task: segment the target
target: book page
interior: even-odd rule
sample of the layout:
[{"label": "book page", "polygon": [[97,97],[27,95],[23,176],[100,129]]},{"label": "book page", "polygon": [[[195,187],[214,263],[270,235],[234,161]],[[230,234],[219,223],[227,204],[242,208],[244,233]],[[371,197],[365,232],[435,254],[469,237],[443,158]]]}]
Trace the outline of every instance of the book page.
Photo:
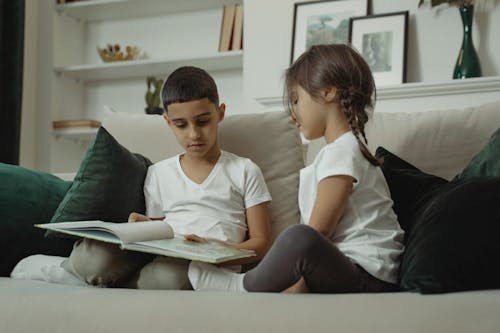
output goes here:
[{"label": "book page", "polygon": [[103,232],[105,232],[113,234],[120,239],[123,244],[139,241],[164,239],[169,238],[173,238],[174,234],[172,229],[168,223],[164,221],[152,221],[128,223],[117,223],[98,221],[77,221],[73,222],[68,222],[41,224],[35,226],[43,228],[70,234],[78,236],[87,237],[87,234],[93,234],[88,231],[101,231],[101,237]]},{"label": "book page", "polygon": [[147,252],[155,254],[181,258],[192,260],[197,260],[212,263],[218,263],[235,259],[253,256],[255,255],[255,251],[238,249],[227,246],[217,243],[199,243],[185,240],[183,237],[177,237],[169,239],[136,242],[132,244],[127,244],[124,248],[126,249]]}]

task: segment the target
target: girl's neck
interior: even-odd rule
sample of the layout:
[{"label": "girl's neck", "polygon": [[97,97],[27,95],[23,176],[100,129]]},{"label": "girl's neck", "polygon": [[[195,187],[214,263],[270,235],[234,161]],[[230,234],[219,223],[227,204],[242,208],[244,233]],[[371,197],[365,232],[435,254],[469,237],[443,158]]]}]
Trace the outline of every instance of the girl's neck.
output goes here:
[{"label": "girl's neck", "polygon": [[351,130],[346,118],[340,109],[340,105],[335,105],[333,112],[329,112],[326,121],[325,132],[324,137],[327,144],[334,142],[338,138]]}]

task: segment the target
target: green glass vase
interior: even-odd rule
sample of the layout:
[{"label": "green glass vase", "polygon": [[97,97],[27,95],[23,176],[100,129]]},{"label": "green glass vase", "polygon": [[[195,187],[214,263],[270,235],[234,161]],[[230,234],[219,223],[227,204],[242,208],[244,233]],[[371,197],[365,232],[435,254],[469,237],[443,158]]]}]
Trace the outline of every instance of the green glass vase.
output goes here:
[{"label": "green glass vase", "polygon": [[472,37],[472,26],[474,10],[473,5],[468,6],[461,6],[459,9],[463,25],[463,41],[455,67],[453,77],[455,79],[461,79],[473,77],[480,77],[482,74],[479,58],[474,47]]}]

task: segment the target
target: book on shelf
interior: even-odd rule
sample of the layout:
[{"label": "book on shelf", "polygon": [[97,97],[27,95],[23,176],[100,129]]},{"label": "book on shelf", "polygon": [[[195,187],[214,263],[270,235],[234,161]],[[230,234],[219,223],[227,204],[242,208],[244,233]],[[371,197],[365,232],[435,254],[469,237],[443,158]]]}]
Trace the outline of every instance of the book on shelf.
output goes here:
[{"label": "book on shelf", "polygon": [[101,126],[101,122],[96,120],[88,119],[77,119],[75,120],[63,120],[53,121],[52,124],[53,125],[53,129],[60,129],[81,128],[98,128]]},{"label": "book on shelf", "polygon": [[63,222],[57,223],[35,224],[36,227],[63,233],[75,236],[88,238],[105,242],[117,244],[123,249],[191,260],[196,260],[211,263],[218,263],[241,258],[250,257],[255,255],[255,251],[234,248],[219,242],[200,243],[192,241],[185,240],[183,236],[174,234],[173,230],[166,221],[154,221],[127,223],[117,223],[94,220],[94,221]]},{"label": "book on shelf", "polygon": [[231,50],[239,50],[243,49],[243,6],[242,4],[238,4],[235,9],[234,28],[233,27],[232,39]]},{"label": "book on shelf", "polygon": [[231,47],[231,39],[232,37],[235,18],[236,8],[236,4],[230,4],[228,5],[224,5],[223,10],[221,29],[219,43],[219,52],[229,51]]}]

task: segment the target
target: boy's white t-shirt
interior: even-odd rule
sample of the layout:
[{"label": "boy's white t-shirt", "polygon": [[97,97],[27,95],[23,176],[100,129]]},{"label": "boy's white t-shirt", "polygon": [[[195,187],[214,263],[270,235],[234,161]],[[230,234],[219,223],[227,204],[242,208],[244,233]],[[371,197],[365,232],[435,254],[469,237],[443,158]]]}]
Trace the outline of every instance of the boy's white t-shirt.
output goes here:
[{"label": "boy's white t-shirt", "polygon": [[271,197],[266,185],[261,171],[257,165],[250,160],[222,150],[221,155],[207,178],[201,184],[197,184],[186,176],[181,167],[180,160],[180,155],[158,162],[149,167],[145,181],[144,189],[146,205],[146,215],[152,217],[166,217],[166,221],[171,225],[175,233],[181,235],[194,234],[209,240],[216,240],[231,243],[240,243],[245,240],[247,231],[246,214],[246,209],[264,202],[270,201]]},{"label": "boy's white t-shirt", "polygon": [[353,133],[349,131],[321,149],[312,164],[301,170],[300,176],[299,203],[302,219],[302,223],[308,224],[316,197],[318,184],[324,178],[337,175],[348,175],[354,178],[353,188],[351,193],[343,216],[338,224],[335,232],[331,239],[340,251],[372,275],[381,280],[393,283],[397,282],[397,277],[399,265],[399,258],[404,249],[403,242],[404,232],[400,227],[392,207],[393,203],[385,178],[380,168],[370,164],[362,154],[359,148],[357,140]]}]

